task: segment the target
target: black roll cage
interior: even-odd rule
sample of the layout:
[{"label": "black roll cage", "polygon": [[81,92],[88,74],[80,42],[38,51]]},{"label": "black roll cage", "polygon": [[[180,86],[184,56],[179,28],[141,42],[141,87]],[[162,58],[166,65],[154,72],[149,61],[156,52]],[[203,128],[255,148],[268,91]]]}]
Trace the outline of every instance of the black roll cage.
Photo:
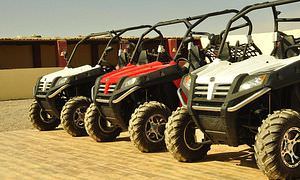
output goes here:
[{"label": "black roll cage", "polygon": [[[220,11],[206,14],[201,16],[197,16],[199,17],[199,20],[195,22],[195,23],[190,26],[183,37],[183,40],[191,34],[195,34],[204,35],[203,33],[199,32],[192,32],[193,29],[201,23],[209,18],[216,16],[228,14],[233,13],[237,14],[239,11],[235,9],[228,9],[226,10]],[[252,32],[252,26],[253,26],[251,22],[247,16],[243,16],[242,18],[247,22],[245,23],[231,28],[230,31],[232,31],[245,27],[249,27],[248,33],[251,34]],[[174,58],[176,60],[178,57],[180,49],[183,47],[184,41],[182,41]],[[223,33],[224,35],[224,31],[223,30],[220,34],[222,36]],[[198,19],[196,18],[195,18],[191,20]]]},{"label": "black roll cage", "polygon": [[71,62],[75,53],[80,45],[87,40],[93,37],[100,36],[107,36],[111,37],[106,46],[100,58],[97,63],[99,65],[103,59],[105,55],[108,48],[115,39],[120,38],[120,36],[129,31],[141,29],[146,28],[150,28],[153,26],[149,25],[138,25],[140,26],[135,26],[127,28],[123,28],[123,29],[107,31],[95,33],[92,33],[86,36],[79,41],[75,46],[72,51],[72,52],[67,61],[67,65],[65,66],[69,67],[69,65]]},{"label": "black roll cage", "polygon": [[[141,35],[136,45],[136,47],[133,52],[133,55],[130,61],[130,63],[136,63],[138,60],[138,56],[137,58],[138,52],[139,46],[140,46],[143,40],[143,38],[153,30],[159,34],[161,45],[163,41],[163,36],[161,32],[157,29],[157,27],[171,25],[175,24],[184,23],[187,28],[187,30],[184,36],[183,35],[183,39],[187,37],[191,32],[193,28],[194,28],[198,25],[205,20],[210,17],[227,14],[234,13],[238,13],[239,11],[235,9],[226,9],[226,10],[214,12],[212,13],[190,17],[165,21],[159,22],[158,23],[154,25]],[[252,24],[248,17],[244,16],[243,17],[246,22],[245,24],[231,28],[231,31],[248,26],[249,26],[249,34],[253,33],[252,32]],[[178,49],[174,59],[177,57],[180,50],[183,46],[183,41],[182,41]],[[199,20],[192,24],[190,21],[197,20],[197,19]]]},{"label": "black roll cage", "polygon": [[[247,6],[242,9],[230,20],[229,21],[224,32],[223,36],[221,36],[222,38],[221,44],[219,49],[217,57],[219,57],[224,48],[228,35],[231,30],[231,28],[232,24],[242,17],[243,17],[247,16],[245,15],[255,10],[267,8],[271,7],[272,9],[273,16],[274,20],[274,32],[277,32],[278,30],[278,23],[281,22],[299,22],[300,20],[300,18],[280,18],[277,16],[281,13],[280,12],[276,10],[276,6],[278,6],[292,3],[299,2],[300,2],[300,0],[278,0],[276,1],[259,3]],[[249,32],[248,35],[250,35]]]}]

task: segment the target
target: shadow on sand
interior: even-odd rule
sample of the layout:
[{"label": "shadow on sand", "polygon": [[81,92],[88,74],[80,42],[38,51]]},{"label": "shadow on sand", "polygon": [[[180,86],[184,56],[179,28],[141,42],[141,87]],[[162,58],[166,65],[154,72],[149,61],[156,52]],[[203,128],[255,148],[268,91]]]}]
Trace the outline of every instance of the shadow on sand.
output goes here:
[{"label": "shadow on sand", "polygon": [[204,160],[206,162],[212,161],[216,161],[229,162],[229,161],[236,162],[236,165],[248,167],[258,169],[254,156],[254,152],[253,148],[250,148],[236,152],[231,152],[212,154],[208,155]]},{"label": "shadow on sand", "polygon": [[65,130],[61,127],[56,127],[58,128],[51,130],[47,130],[50,131],[58,131]]},{"label": "shadow on sand", "polygon": [[129,136],[125,136],[127,137],[119,137],[114,141],[125,141],[130,142],[130,140]]}]

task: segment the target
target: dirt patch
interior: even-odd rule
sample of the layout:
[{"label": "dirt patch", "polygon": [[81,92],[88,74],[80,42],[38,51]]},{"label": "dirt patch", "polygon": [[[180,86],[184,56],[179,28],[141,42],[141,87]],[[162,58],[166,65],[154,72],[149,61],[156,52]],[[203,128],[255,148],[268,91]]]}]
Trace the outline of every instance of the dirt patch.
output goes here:
[{"label": "dirt patch", "polygon": [[33,99],[26,99],[24,100],[18,100],[4,101],[0,101],[0,132],[7,131],[17,130],[26,129],[32,129],[32,126],[28,118],[28,113],[30,105],[33,101]]}]

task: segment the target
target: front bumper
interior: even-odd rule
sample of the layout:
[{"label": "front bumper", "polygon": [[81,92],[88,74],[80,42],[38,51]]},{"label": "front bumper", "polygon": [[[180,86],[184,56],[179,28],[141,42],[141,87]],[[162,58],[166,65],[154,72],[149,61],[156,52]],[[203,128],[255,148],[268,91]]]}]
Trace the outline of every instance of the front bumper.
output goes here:
[{"label": "front bumper", "polygon": [[[124,131],[128,131],[128,125],[130,117],[129,114],[132,115],[134,108],[129,104],[133,104],[131,102],[130,95],[134,93],[136,91],[140,89],[140,87],[139,86],[135,86],[130,88],[126,90],[119,91],[117,90],[112,92],[108,94],[104,94],[103,92],[99,92],[99,83],[96,83],[95,86],[93,94],[94,94],[94,102],[104,118],[109,121],[113,124],[119,127]],[[112,86],[116,87],[118,86],[114,85]]]},{"label": "front bumper", "polygon": [[[269,92],[272,89],[267,87],[253,94],[239,103],[231,107],[229,107],[228,106],[227,111],[232,113],[237,111],[239,110],[251,102],[252,102],[258,98]],[[221,107],[217,107],[199,106],[194,105],[193,104],[192,109],[196,110],[209,111],[219,112],[223,109]]]},{"label": "front bumper", "polygon": [[63,85],[59,87],[51,87],[45,88],[43,89],[39,88],[40,81],[37,82],[39,82],[35,88],[34,91],[34,97],[42,109],[52,116],[57,117],[55,118],[60,118],[60,113],[62,108],[65,103],[65,101],[59,97],[59,94],[64,90],[70,86],[67,84]]},{"label": "front bumper", "polygon": [[[201,96],[201,92],[196,92],[197,90],[195,81],[195,77],[192,82],[194,82],[193,89],[189,90],[183,89],[183,91],[188,97],[188,101],[186,105],[188,108],[189,113],[196,124],[206,135],[213,143],[218,144],[227,144],[231,146],[237,146],[241,143],[239,142],[238,127],[238,114],[240,110],[250,103],[255,101],[255,100],[268,93],[271,89],[267,87],[260,87],[256,89],[249,93],[238,94],[238,96],[234,95],[232,87],[236,87],[234,83],[229,88],[225,88],[228,89],[227,95],[220,98],[215,98],[209,100],[205,97]],[[198,90],[203,88],[202,87],[198,87]],[[177,95],[181,96],[181,92]],[[220,97],[219,94],[219,93],[216,97]],[[223,86],[223,93],[225,86]],[[178,97],[181,99],[183,97]]]}]

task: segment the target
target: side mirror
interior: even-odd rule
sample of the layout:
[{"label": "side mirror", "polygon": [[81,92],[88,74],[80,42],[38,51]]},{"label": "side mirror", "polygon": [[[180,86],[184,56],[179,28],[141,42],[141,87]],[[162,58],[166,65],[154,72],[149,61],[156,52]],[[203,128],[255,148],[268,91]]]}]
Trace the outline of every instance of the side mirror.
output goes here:
[{"label": "side mirror", "polygon": [[210,34],[208,38],[210,42],[211,45],[217,45],[221,44],[222,39],[221,35]]}]

